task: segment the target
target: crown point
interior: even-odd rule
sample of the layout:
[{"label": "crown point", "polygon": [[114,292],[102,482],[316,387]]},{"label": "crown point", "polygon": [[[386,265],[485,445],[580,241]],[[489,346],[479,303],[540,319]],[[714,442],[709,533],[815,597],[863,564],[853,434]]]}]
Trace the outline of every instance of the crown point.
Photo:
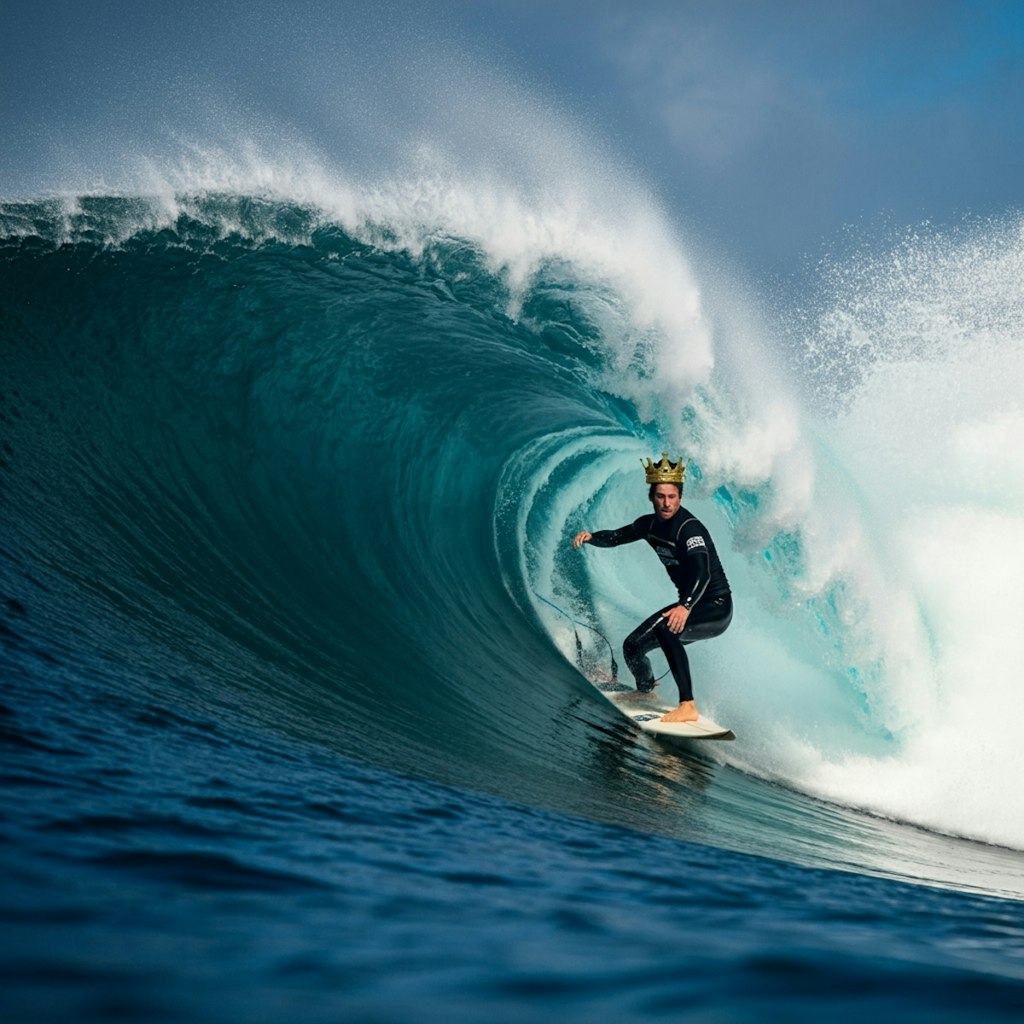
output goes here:
[{"label": "crown point", "polygon": [[645,469],[645,480],[649,484],[674,483],[682,487],[688,462],[685,466],[681,458],[676,463],[670,460],[667,452],[663,451],[660,460],[655,463],[652,458],[640,460]]}]

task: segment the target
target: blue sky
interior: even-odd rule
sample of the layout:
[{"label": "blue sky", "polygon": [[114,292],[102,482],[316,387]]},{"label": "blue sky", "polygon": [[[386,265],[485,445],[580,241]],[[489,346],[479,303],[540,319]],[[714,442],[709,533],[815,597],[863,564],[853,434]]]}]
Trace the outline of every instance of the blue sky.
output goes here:
[{"label": "blue sky", "polygon": [[465,63],[488,69],[591,134],[656,192],[674,217],[738,263],[760,273],[785,277],[839,242],[848,226],[869,233],[880,224],[955,223],[965,216],[1013,215],[1024,206],[1024,3],[1014,0],[887,0],[678,0],[673,3],[547,0],[377,0],[278,0],[152,0],[6,0],[0,20],[0,195],[21,195],[44,188],[83,185],[82,167],[94,175],[128,151],[160,153],[171,138],[187,138],[200,120],[259,122],[263,131],[314,140],[343,163],[365,158],[375,132],[366,130],[357,141],[344,134],[359,119],[380,129],[404,101],[386,83],[422,58],[437,79]]}]

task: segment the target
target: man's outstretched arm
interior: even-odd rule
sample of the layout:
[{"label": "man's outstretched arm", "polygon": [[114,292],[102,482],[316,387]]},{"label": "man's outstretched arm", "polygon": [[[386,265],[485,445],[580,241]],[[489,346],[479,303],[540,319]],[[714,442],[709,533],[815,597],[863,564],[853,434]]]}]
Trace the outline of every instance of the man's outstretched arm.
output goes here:
[{"label": "man's outstretched arm", "polygon": [[577,549],[585,543],[589,543],[596,547],[612,547],[638,540],[641,535],[637,533],[636,524],[632,523],[615,530],[607,530],[591,533],[585,530],[578,533],[574,538],[572,544],[573,548]]}]

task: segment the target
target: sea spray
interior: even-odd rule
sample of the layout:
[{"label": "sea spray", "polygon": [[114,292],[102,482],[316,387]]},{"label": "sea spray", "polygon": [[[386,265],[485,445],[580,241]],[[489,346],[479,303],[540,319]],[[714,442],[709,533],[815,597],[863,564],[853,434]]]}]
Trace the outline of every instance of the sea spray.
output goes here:
[{"label": "sea spray", "polygon": [[928,674],[887,671],[885,700],[899,712],[904,740],[899,756],[878,760],[825,758],[808,780],[818,791],[935,828],[1019,847],[1024,830],[1024,801],[1018,800],[1007,780],[1020,777],[1024,764],[1012,731],[1019,703],[1019,670],[1024,654],[1018,623],[1023,609],[1019,582],[1024,576],[1024,490],[1018,470],[1024,423],[1019,385],[1024,369],[1024,246],[1019,221],[971,224],[952,232],[924,230],[908,235],[887,253],[866,254],[830,269],[831,303],[825,303],[811,341],[817,352],[830,352],[858,382],[844,393],[839,413],[830,427],[835,452],[862,495],[863,519],[871,528],[863,558],[876,557],[887,570],[878,584],[892,599],[881,603],[873,629],[909,639],[910,603],[928,640]]}]

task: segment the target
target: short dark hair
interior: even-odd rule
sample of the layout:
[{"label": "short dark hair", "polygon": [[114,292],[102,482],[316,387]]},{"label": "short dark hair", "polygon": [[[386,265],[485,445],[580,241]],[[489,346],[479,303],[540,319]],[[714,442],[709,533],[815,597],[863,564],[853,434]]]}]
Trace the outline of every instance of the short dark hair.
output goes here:
[{"label": "short dark hair", "polygon": [[[649,488],[648,497],[648,501],[653,501],[656,488],[662,484],[651,484]],[[668,485],[676,487],[681,498],[683,492],[683,488],[682,484],[672,482],[668,482]]]}]

